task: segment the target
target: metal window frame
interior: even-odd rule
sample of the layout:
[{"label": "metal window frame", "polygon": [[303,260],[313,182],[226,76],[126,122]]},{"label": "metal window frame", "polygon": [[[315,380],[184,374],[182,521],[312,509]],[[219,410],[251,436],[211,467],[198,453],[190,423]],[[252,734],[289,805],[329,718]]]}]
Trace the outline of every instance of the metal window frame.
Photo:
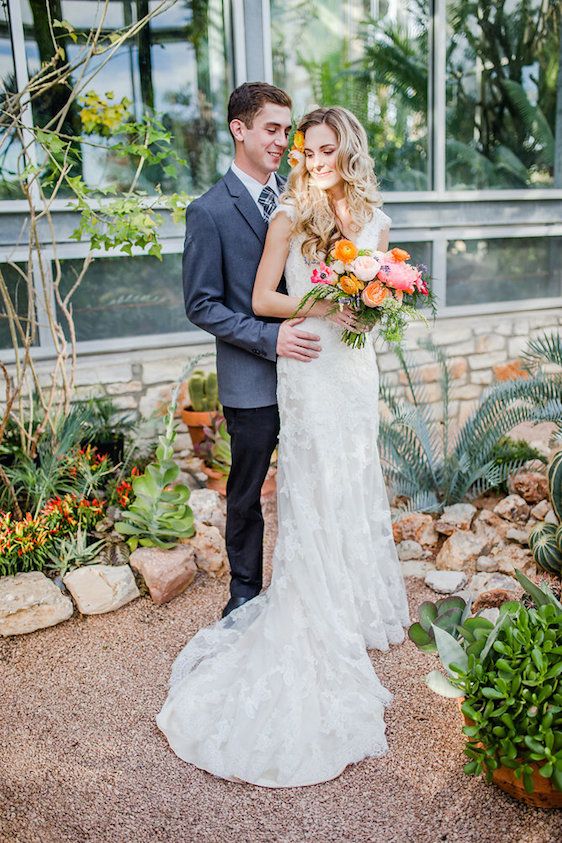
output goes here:
[{"label": "metal window frame", "polygon": [[[430,53],[429,57],[428,154],[431,189],[424,191],[396,191],[385,194],[386,205],[432,203],[437,207],[443,203],[531,202],[537,200],[561,200],[561,188],[466,190],[447,190],[445,152],[446,71],[445,58],[447,43],[446,18],[446,0],[431,0],[429,28]],[[446,300],[447,243],[451,239],[471,240],[516,237],[562,236],[562,224],[541,225],[530,223],[513,226],[441,226],[430,230],[405,227],[392,229],[397,239],[430,243],[435,290],[441,302]],[[235,84],[240,84],[248,79],[247,29],[246,24],[249,17],[261,17],[263,57],[262,79],[272,82],[271,0],[230,0],[230,26],[233,52]],[[79,354],[107,354],[135,349],[192,346],[210,343],[213,337],[199,329],[173,334],[152,334],[139,337],[128,337],[77,343]],[[497,315],[562,307],[562,298],[534,299],[439,308],[439,319],[480,315]],[[7,0],[10,28],[18,88],[28,81],[23,24],[19,0]],[[61,260],[84,257],[87,252],[86,244],[66,242],[58,245],[57,254]],[[29,206],[25,200],[0,200],[0,215],[26,212]],[[27,248],[0,247],[0,262],[28,258]],[[183,237],[170,237],[162,242],[162,252],[166,254],[181,253]],[[54,350],[42,342],[32,352],[34,359],[49,359]],[[52,205],[53,213],[68,212],[68,199],[57,199]],[[126,257],[121,252],[99,250],[93,254],[98,257]],[[39,304],[41,300],[41,281],[35,266],[34,278]],[[1,352],[7,363],[13,358],[13,350]],[[47,248],[43,251],[47,261],[53,261],[53,252]],[[30,157],[36,153],[32,142],[29,148]],[[146,252],[133,249],[133,255],[140,256]],[[31,119],[30,108],[24,110],[27,119]]]}]

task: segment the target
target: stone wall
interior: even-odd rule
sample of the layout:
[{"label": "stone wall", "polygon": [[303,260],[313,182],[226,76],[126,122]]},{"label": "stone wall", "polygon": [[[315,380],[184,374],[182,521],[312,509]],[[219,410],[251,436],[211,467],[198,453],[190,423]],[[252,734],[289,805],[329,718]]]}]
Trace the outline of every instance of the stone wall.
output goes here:
[{"label": "stone wall", "polygon": [[[436,343],[443,348],[451,364],[453,380],[453,400],[449,409],[450,415],[460,423],[469,414],[486,386],[509,373],[505,365],[515,361],[526,345],[528,338],[562,326],[562,307],[550,311],[442,319],[432,325],[430,333]],[[79,395],[107,394],[112,396],[120,408],[142,417],[150,416],[169,401],[173,385],[190,357],[212,349],[212,343],[193,346],[149,349],[81,356],[78,363],[77,386]],[[420,374],[426,386],[427,396],[436,413],[440,411],[439,369],[426,352],[416,348],[417,338],[427,336],[427,331],[421,324],[410,327],[407,345],[414,359],[422,364]],[[382,376],[393,384],[405,386],[395,355],[390,352],[380,352],[379,367]],[[38,367],[46,381],[50,369],[46,360]]]}]

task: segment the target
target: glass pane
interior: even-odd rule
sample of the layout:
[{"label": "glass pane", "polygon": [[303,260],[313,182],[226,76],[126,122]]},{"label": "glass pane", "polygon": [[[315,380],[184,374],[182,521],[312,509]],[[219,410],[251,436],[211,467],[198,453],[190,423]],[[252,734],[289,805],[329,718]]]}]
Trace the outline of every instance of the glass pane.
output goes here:
[{"label": "glass pane", "polygon": [[410,254],[410,258],[409,262],[418,265],[425,265],[431,274],[431,256],[432,254],[431,243],[427,241],[422,242],[414,241],[395,241],[391,228],[391,232],[389,248],[398,247],[404,249]]},{"label": "glass pane", "polygon": [[[21,144],[15,133],[6,129],[5,119],[0,118],[0,199],[21,199],[23,194],[20,189],[17,173],[23,169],[24,165],[19,157],[21,150]],[[6,94],[16,93],[17,89],[9,28],[7,4],[4,0],[0,4],[0,110],[4,109],[4,101]]]},{"label": "glass pane", "polygon": [[448,245],[446,305],[470,305],[491,302],[504,302],[528,299],[562,297],[562,237],[530,238],[526,237],[483,240],[464,240],[450,241]]},{"label": "glass pane", "polygon": [[428,0],[406,0],[398,4],[385,0],[329,0],[309,3],[302,0],[271,0],[273,67],[274,82],[289,92],[293,99],[295,115],[301,116],[314,104],[325,106],[340,105],[349,108],[360,119],[366,130],[382,190],[420,190],[429,188],[427,111],[428,97]]},{"label": "glass pane", "polygon": [[[86,88],[103,97],[111,90],[117,103],[125,96],[132,101],[131,111],[136,119],[155,109],[172,137],[172,145],[187,164],[179,167],[176,176],[164,172],[166,161],[144,168],[138,187],[150,191],[159,183],[165,192],[184,190],[190,193],[200,193],[212,185],[227,168],[232,154],[232,145],[226,122],[226,111],[229,92],[233,86],[230,60],[231,50],[227,14],[228,0],[182,0],[152,20],[135,39],[121,47],[105,65],[106,56],[99,56],[90,62],[90,71],[99,66],[99,73]],[[105,5],[96,0],[22,0],[29,74],[36,72],[41,62],[52,58],[53,46],[49,36],[45,4],[57,5],[59,10],[54,16],[69,21],[78,32],[85,33],[98,22]],[[84,178],[90,186],[116,184],[127,189],[136,168],[136,161],[108,154],[103,148],[106,142],[102,137],[88,136],[100,147],[82,146]],[[160,5],[152,0],[110,0],[104,26],[106,34],[132,23]],[[61,88],[35,106],[34,115],[39,126],[45,124],[66,101],[67,91]],[[66,129],[74,134],[80,134],[79,105],[72,105],[67,114]],[[58,40],[72,61],[78,54],[81,47],[62,35]]]},{"label": "glass pane", "polygon": [[562,168],[562,152],[555,149],[562,144],[562,131],[554,126],[562,105],[562,90],[558,81],[561,58],[560,47],[560,0],[498,0],[494,3],[466,3],[462,0],[448,0],[447,103],[447,187],[452,188],[536,188],[548,186],[562,186],[562,172],[555,172],[555,159]]},{"label": "glass pane", "polygon": [[[27,328],[28,310],[28,285],[26,279],[22,277],[15,267],[4,263],[0,265],[0,272],[2,279],[6,286],[11,304],[21,321],[21,328],[25,332]],[[0,349],[13,348],[12,336],[8,316],[8,308],[0,289]],[[16,264],[25,274],[27,267],[23,264]],[[14,330],[18,333],[14,325]]]},{"label": "glass pane", "polygon": [[[72,297],[73,316],[78,341],[84,341],[187,331],[194,329],[185,316],[182,286],[181,254],[164,254],[161,262],[152,257],[120,257],[96,258],[87,271],[79,287]],[[75,281],[83,265],[83,261],[79,259],[69,259],[61,262],[61,292],[65,295]]]}]

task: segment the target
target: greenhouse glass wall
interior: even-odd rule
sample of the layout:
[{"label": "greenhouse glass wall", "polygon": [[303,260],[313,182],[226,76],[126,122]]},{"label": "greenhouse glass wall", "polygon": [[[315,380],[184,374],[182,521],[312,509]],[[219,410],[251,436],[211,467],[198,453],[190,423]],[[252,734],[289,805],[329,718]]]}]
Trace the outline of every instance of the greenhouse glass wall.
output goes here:
[{"label": "greenhouse glass wall", "polygon": [[[356,113],[366,128],[385,207],[393,221],[392,240],[430,267],[439,303],[439,326],[459,354],[499,354],[508,361],[531,330],[559,323],[562,312],[562,71],[561,13],[559,0],[386,0],[178,0],[113,57],[94,79],[97,92],[131,99],[136,117],[148,109],[159,111],[185,164],[174,176],[157,166],[144,169],[141,187],[150,194],[158,183],[164,192],[186,191],[193,197],[209,188],[227,169],[234,153],[226,122],[226,107],[230,90],[242,81],[264,79],[285,88],[293,98],[295,118],[316,104],[346,106]],[[157,360],[174,348],[179,361],[187,348],[207,343],[211,339],[185,320],[181,287],[181,258],[184,230],[169,219],[165,224],[162,262],[140,255],[98,254],[74,298],[74,313],[80,357],[95,369],[97,354],[114,363]],[[53,44],[48,36],[49,17],[70,22],[76,31],[89,30],[101,11],[97,0],[0,0],[0,73],[4,90],[20,89],[39,65],[52,57]],[[26,208],[14,176],[18,144],[4,143],[0,164],[0,262],[26,258],[19,246]],[[127,183],[129,160],[107,155],[101,148],[83,148],[83,179],[89,184]],[[74,218],[62,198],[56,202],[58,249],[65,284],[72,285],[77,260],[86,253],[86,244],[69,240]],[[112,0],[102,26],[109,32],[141,17],[156,4],[151,0]],[[32,103],[35,123],[59,108],[55,100]],[[492,340],[478,348],[478,332],[504,336],[501,350]],[[145,396],[150,381],[139,379],[135,366],[127,374]],[[9,362],[9,338],[0,319],[0,346]],[[51,350],[38,334],[37,355],[48,357]],[[17,271],[5,271],[7,285],[18,285]]]}]

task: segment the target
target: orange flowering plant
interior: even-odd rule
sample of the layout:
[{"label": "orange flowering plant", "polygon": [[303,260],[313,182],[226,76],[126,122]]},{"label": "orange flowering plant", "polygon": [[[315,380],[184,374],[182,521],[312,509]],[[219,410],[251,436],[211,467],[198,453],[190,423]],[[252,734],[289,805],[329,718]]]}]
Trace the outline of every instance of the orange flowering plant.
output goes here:
[{"label": "orange flowering plant", "polygon": [[344,343],[354,348],[362,348],[366,341],[366,331],[378,324],[380,334],[386,341],[401,344],[408,321],[416,319],[428,322],[420,309],[421,305],[429,307],[435,315],[435,300],[429,284],[430,278],[426,266],[409,264],[410,254],[401,248],[394,248],[386,252],[360,249],[350,240],[340,239],[335,244],[325,260],[314,264],[310,280],[313,286],[300,301],[296,313],[320,300],[332,301],[336,310],[347,305],[357,312],[359,322],[364,330],[343,330],[341,338]]}]

